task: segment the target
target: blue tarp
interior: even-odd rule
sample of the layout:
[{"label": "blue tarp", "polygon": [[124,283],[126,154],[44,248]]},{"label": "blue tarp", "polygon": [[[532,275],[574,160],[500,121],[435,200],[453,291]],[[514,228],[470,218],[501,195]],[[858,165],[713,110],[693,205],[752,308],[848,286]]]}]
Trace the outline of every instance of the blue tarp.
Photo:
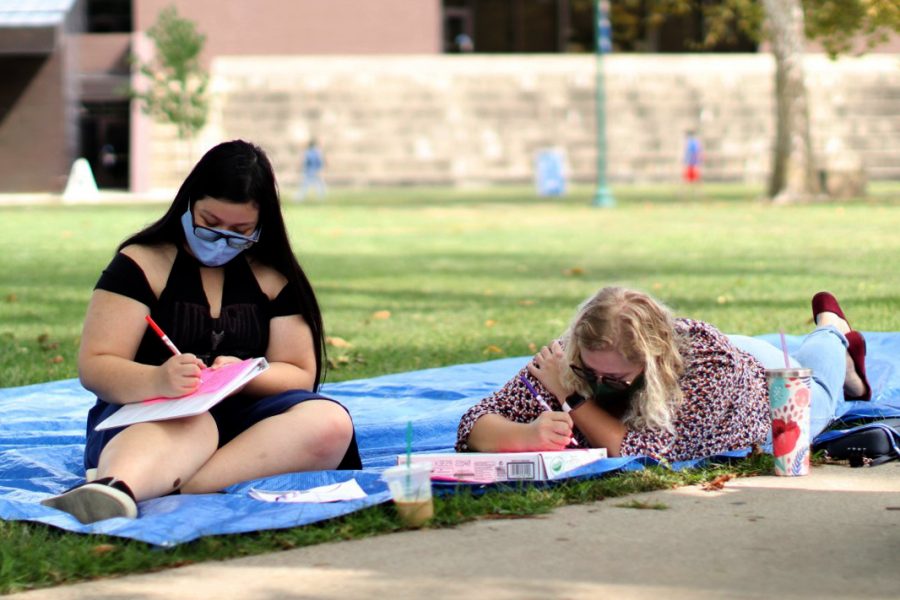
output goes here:
[{"label": "blue tarp", "polygon": [[[404,452],[406,421],[413,422],[415,452],[452,451],[459,419],[466,409],[507,382],[529,359],[520,357],[419,371],[325,385],[325,393],[344,403],[353,415],[364,466],[362,471],[329,471],[283,475],[232,486],[223,494],[173,496],[140,502],[140,520],[113,519],[85,526],[70,516],[40,505],[38,501],[83,481],[82,455],[84,440],[84,419],[95,399],[75,379],[0,390],[0,519],[36,521],[80,533],[101,533],[131,538],[162,546],[171,546],[209,535],[294,527],[343,515],[389,500],[388,492],[380,477],[380,470],[396,461],[396,455]],[[867,364],[869,378],[875,391],[873,403],[848,403],[847,417],[900,416],[900,333],[866,333],[869,354]],[[248,494],[251,487],[266,490],[300,490],[345,480],[354,477],[369,496],[364,500],[327,504],[270,504],[251,499]],[[654,463],[650,458],[602,460],[573,472],[573,477],[596,477],[613,471],[639,469]],[[697,465],[700,460],[673,465],[678,469]],[[799,343],[799,337],[788,336],[789,347]],[[761,336],[778,344],[778,336]],[[746,450],[729,454],[734,457],[746,455]]]}]

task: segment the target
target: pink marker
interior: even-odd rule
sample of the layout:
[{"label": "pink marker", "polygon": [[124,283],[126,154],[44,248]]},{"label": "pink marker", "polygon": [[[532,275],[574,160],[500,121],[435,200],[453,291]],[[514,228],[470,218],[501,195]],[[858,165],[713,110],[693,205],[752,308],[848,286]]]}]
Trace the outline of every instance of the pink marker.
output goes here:
[{"label": "pink marker", "polygon": [[174,355],[181,355],[181,353],[175,345],[149,315],[144,318],[150,326]]}]

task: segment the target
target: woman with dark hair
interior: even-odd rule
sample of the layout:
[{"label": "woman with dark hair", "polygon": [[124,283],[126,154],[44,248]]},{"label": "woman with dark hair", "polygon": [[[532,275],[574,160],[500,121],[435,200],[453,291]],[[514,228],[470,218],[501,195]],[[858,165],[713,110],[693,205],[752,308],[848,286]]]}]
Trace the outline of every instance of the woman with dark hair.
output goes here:
[{"label": "woman with dark hair", "polygon": [[[242,140],[219,144],[204,155],[185,180],[164,217],[124,241],[95,288],[86,315],[78,361],[81,383],[99,397],[88,416],[85,462],[89,482],[43,502],[88,523],[112,517],[137,517],[137,501],[174,493],[209,493],[246,480],[295,471],[361,468],[352,422],[345,408],[316,392],[324,374],[322,317],[312,287],[292,252],[283,220],[273,169],[262,149]],[[124,405],[155,397],[179,397],[198,388],[202,366],[216,367],[263,355],[271,367],[234,394],[201,415],[97,431],[94,427]],[[149,314],[182,353],[174,356],[144,321]]]},{"label": "woman with dark hair", "polygon": [[[520,451],[561,450],[572,444],[606,448],[611,456],[645,455],[677,461],[700,458],[765,442],[771,428],[765,369],[785,366],[782,351],[762,340],[743,336],[726,336],[706,322],[674,317],[667,307],[645,293],[620,287],[605,287],[582,304],[564,337],[544,347],[520,373],[504,387],[468,410],[460,421],[456,448],[460,451]],[[865,374],[865,341],[859,332],[852,330],[837,300],[828,291],[814,295],[811,306],[816,326],[791,359],[793,367],[812,367],[810,441],[845,410],[844,399],[870,400],[872,393]]]}]

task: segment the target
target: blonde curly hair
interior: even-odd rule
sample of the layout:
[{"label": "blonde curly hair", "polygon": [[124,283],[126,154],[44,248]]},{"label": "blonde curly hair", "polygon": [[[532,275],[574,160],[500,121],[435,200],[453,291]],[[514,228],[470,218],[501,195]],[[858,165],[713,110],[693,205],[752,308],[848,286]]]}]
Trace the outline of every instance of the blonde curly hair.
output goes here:
[{"label": "blonde curly hair", "polygon": [[[686,342],[675,328],[673,315],[668,308],[648,295],[638,291],[620,287],[605,287],[583,303],[573,319],[564,337],[567,363],[584,367],[581,357],[582,350],[593,351],[615,350],[629,362],[643,366],[644,386],[634,395],[622,422],[634,428],[651,428],[671,431],[676,409],[684,399],[678,381],[684,369],[682,350]],[[594,395],[589,386],[570,369],[566,369],[561,378],[568,389],[573,388],[586,397]]]}]

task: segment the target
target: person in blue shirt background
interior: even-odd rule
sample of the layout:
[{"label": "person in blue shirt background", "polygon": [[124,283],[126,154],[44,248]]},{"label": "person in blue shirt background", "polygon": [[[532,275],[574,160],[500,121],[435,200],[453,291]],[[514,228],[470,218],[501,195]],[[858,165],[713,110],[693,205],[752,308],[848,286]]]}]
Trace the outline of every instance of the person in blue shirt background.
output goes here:
[{"label": "person in blue shirt background", "polygon": [[686,132],[683,161],[684,166],[683,175],[683,180],[687,183],[698,183],[701,178],[700,168],[703,162],[703,150],[701,142],[692,129]]},{"label": "person in blue shirt background", "polygon": [[326,193],[326,187],[322,175],[322,171],[324,167],[324,158],[315,138],[309,141],[308,146],[304,154],[303,165],[303,171],[300,186],[298,192],[298,200],[304,200],[311,186],[315,188],[317,197],[323,199]]}]

